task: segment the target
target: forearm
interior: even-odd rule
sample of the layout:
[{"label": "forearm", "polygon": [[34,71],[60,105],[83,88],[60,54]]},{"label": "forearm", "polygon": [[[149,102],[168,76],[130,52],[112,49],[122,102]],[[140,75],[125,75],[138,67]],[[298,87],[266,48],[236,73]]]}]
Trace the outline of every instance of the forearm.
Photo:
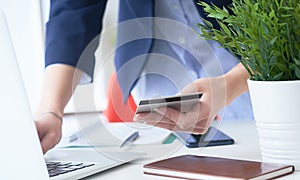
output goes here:
[{"label": "forearm", "polygon": [[227,98],[226,99],[226,103],[227,105],[231,103],[234,99],[243,93],[247,91],[248,91],[247,79],[249,78],[249,74],[248,73],[241,63],[240,63],[237,65],[227,73],[224,75],[226,83],[226,94]]},{"label": "forearm", "polygon": [[63,116],[64,109],[66,105],[71,97],[82,75],[81,71],[71,66],[60,64],[56,64],[47,67],[45,71],[44,82],[40,102],[37,111],[35,115],[38,116],[38,115],[46,112],[50,112],[50,111],[55,113],[61,117]]}]

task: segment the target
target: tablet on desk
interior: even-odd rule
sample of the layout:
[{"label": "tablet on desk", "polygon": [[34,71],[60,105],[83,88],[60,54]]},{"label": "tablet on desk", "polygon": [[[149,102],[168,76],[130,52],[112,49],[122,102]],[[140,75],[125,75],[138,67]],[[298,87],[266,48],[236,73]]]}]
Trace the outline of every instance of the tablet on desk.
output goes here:
[{"label": "tablet on desk", "polygon": [[190,110],[194,105],[200,101],[200,97],[201,98],[203,93],[199,92],[195,93],[182,95],[170,96],[166,97],[158,98],[147,99],[141,100],[137,108],[136,113],[150,112],[154,111],[154,109],[161,107],[170,107],[175,109],[181,112],[186,112]]}]

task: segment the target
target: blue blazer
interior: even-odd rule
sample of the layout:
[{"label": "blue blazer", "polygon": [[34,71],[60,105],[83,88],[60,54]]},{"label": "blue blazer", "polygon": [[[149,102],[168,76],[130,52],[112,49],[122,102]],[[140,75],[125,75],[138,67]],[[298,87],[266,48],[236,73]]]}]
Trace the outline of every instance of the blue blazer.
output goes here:
[{"label": "blue blazer", "polygon": [[[102,20],[106,4],[106,0],[51,0],[50,14],[48,22],[46,26],[46,40],[45,63],[45,67],[51,64],[60,63],[70,65],[79,68],[88,74],[91,78],[93,77],[95,61],[94,53],[99,43],[99,38],[95,38],[101,33],[102,27]],[[115,60],[115,64],[117,72],[117,76],[125,99],[127,98],[137,79],[140,75],[147,59],[141,60],[133,66],[123,66],[132,58],[149,53],[151,51],[153,39],[147,38],[138,39],[121,45],[122,39],[120,33],[126,31],[126,27],[118,26],[118,33]],[[121,23],[135,18],[154,17],[154,0],[120,0],[119,7],[119,23]],[[208,3],[213,3],[219,6],[225,6],[231,4],[233,0],[202,0]],[[219,27],[215,20],[206,17],[202,7],[196,5],[197,9],[202,17],[212,22],[215,28],[219,28]],[[142,31],[143,29],[136,27],[132,27],[130,31],[134,34],[134,31]],[[147,33],[151,34],[151,28],[148,28]],[[198,0],[193,0],[196,4]]]}]

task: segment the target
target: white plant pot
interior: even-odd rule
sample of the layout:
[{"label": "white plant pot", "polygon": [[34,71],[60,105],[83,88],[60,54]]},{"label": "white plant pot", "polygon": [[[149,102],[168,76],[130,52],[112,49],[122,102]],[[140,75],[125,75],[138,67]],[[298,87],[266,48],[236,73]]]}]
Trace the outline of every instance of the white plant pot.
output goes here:
[{"label": "white plant pot", "polygon": [[260,147],[263,161],[268,162],[287,164],[295,165],[296,170],[300,170],[300,81],[256,81],[248,80],[249,90],[257,129],[259,137]]}]

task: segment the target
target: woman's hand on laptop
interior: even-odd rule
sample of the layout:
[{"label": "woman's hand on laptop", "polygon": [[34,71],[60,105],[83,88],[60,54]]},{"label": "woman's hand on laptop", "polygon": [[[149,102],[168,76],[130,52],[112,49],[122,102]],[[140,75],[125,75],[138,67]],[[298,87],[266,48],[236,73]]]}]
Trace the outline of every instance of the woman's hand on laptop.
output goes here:
[{"label": "woman's hand on laptop", "polygon": [[37,109],[36,116],[35,115],[36,125],[44,154],[50,149],[54,147],[60,140],[62,136],[62,121],[63,113],[64,109],[82,76],[83,72],[80,70],[68,65],[62,64],[56,64],[46,67],[43,88],[41,95],[40,103]]},{"label": "woman's hand on laptop", "polygon": [[62,120],[58,119],[57,117],[50,113],[44,113],[37,116],[36,115],[35,122],[36,126],[41,144],[44,155],[45,153],[56,145],[57,145],[60,140],[62,136]]}]

